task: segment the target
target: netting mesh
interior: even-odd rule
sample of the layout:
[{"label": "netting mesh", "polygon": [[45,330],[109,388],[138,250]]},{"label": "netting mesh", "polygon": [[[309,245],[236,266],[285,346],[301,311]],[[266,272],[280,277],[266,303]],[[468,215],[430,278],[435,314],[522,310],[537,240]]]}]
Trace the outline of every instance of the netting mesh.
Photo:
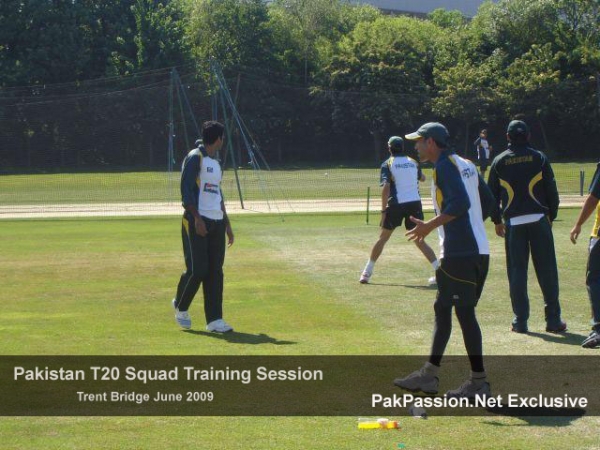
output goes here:
[{"label": "netting mesh", "polygon": [[[314,97],[308,87],[240,72],[223,74],[230,98],[244,126],[235,120],[235,114],[222,95],[213,98],[207,83],[194,69],[179,70],[178,83],[174,83],[172,70],[160,70],[129,77],[110,78],[80,83],[5,89],[0,91],[0,218],[14,214],[62,213],[117,214],[159,214],[180,212],[179,173],[181,162],[198,137],[196,125],[215,116],[228,124],[230,153],[220,155],[225,169],[223,187],[229,208],[268,212],[333,211],[365,210],[369,194],[372,208],[379,209],[379,163],[386,158],[385,139],[379,142],[367,133],[336,128],[332,117],[340,113],[335,103],[336,92],[328,93],[329,101]],[[581,188],[580,171],[584,169],[588,183],[594,166],[573,164],[555,168],[561,194],[579,194]],[[429,182],[421,186],[423,198],[429,198]],[[399,134],[409,131],[409,123],[404,131],[390,127],[390,133]],[[171,154],[169,141],[171,121],[173,133]]]}]

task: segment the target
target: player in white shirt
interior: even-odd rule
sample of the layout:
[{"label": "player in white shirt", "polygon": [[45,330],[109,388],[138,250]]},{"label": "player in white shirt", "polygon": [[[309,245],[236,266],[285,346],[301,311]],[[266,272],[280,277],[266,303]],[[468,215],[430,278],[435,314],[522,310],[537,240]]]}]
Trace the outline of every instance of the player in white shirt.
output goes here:
[{"label": "player in white shirt", "polygon": [[[372,249],[370,257],[359,279],[360,283],[364,284],[368,283],[373,273],[375,264],[396,227],[401,226],[404,221],[406,230],[412,229],[415,224],[410,220],[411,216],[423,219],[422,205],[419,190],[419,181],[425,181],[425,177],[422,173],[418,162],[408,156],[404,152],[404,144],[402,138],[393,135],[388,142],[388,149],[391,156],[381,165],[380,183],[382,187],[381,233],[379,238]],[[439,264],[434,252],[426,242],[420,241],[415,244],[431,264],[434,271],[438,268]],[[428,278],[428,284],[432,286],[436,284],[435,276]]]},{"label": "player in white shirt", "polygon": [[485,175],[490,159],[492,147],[489,143],[487,129],[482,129],[479,136],[474,143],[476,148],[478,161],[480,166],[480,171],[482,176],[485,180]]},{"label": "player in white shirt", "polygon": [[187,329],[191,328],[191,320],[188,310],[201,284],[203,288],[205,317],[208,331],[222,333],[232,331],[232,327],[223,320],[223,266],[225,254],[225,235],[230,247],[234,241],[234,235],[226,212],[221,190],[222,171],[216,155],[223,145],[224,126],[218,122],[210,121],[203,124],[202,133],[204,144],[189,152],[182,165],[181,187],[182,203],[185,210],[182,222],[182,238],[186,270],[181,276],[173,303],[177,323],[183,328]]}]

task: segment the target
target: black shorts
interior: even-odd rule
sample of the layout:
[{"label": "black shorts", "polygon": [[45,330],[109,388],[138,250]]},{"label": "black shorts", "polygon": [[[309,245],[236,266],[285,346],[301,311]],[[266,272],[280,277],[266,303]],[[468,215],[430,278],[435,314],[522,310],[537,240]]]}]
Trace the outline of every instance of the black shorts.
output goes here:
[{"label": "black shorts", "polygon": [[485,171],[489,165],[489,159],[485,159],[485,158],[479,160],[480,170]]},{"label": "black shorts", "polygon": [[489,255],[476,255],[478,256],[460,257],[446,257],[441,260],[441,264],[436,273],[436,278],[438,286],[437,299],[442,305],[455,306],[476,306],[481,295],[487,276],[489,265]]},{"label": "black shorts", "polygon": [[386,215],[382,227],[388,230],[394,230],[396,227],[401,226],[404,220],[406,230],[410,230],[416,226],[410,219],[410,216],[423,220],[422,204],[421,201],[415,201],[389,206],[386,210]]}]

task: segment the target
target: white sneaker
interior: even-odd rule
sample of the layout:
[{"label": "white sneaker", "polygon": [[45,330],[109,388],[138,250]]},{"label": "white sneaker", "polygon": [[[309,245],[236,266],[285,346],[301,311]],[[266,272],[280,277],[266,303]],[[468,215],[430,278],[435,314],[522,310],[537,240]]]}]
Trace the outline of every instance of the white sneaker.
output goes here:
[{"label": "white sneaker", "polygon": [[427,394],[438,394],[439,381],[438,377],[432,375],[421,368],[405,377],[406,378],[398,378],[394,380],[394,385],[409,391],[421,391]]},{"label": "white sneaker", "polygon": [[173,299],[172,302],[173,306],[175,310],[175,317],[176,321],[182,328],[186,329],[190,329],[191,327],[191,318],[188,312],[186,311],[179,311],[177,307],[175,305],[175,299]]},{"label": "white sneaker", "polygon": [[437,286],[437,281],[435,276],[431,276],[433,277],[428,278],[428,286],[433,287],[433,286]]},{"label": "white sneaker", "polygon": [[454,390],[451,390],[446,393],[446,396],[450,398],[467,398],[473,400],[477,397],[485,398],[491,395],[491,390],[490,385],[487,381],[482,384],[476,384],[470,379],[468,379],[458,388]]},{"label": "white sneaker", "polygon": [[368,284],[371,276],[372,274],[366,271],[363,271],[360,277],[359,282],[362,284]]},{"label": "white sneaker", "polygon": [[222,319],[218,319],[209,323],[206,327],[206,331],[221,333],[225,333],[233,331],[233,328]]}]

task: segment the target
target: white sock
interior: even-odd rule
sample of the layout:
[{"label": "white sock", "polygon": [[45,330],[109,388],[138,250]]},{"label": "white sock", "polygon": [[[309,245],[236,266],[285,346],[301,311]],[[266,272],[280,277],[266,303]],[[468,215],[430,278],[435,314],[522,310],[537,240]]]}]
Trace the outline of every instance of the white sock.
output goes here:
[{"label": "white sock", "polygon": [[375,261],[374,261],[370,259],[366,265],[364,271],[370,274],[372,274],[374,269]]},{"label": "white sock", "polygon": [[434,271],[437,271],[438,267],[439,269],[440,264],[438,259],[434,260],[436,261],[431,262],[431,264],[433,268]]}]

